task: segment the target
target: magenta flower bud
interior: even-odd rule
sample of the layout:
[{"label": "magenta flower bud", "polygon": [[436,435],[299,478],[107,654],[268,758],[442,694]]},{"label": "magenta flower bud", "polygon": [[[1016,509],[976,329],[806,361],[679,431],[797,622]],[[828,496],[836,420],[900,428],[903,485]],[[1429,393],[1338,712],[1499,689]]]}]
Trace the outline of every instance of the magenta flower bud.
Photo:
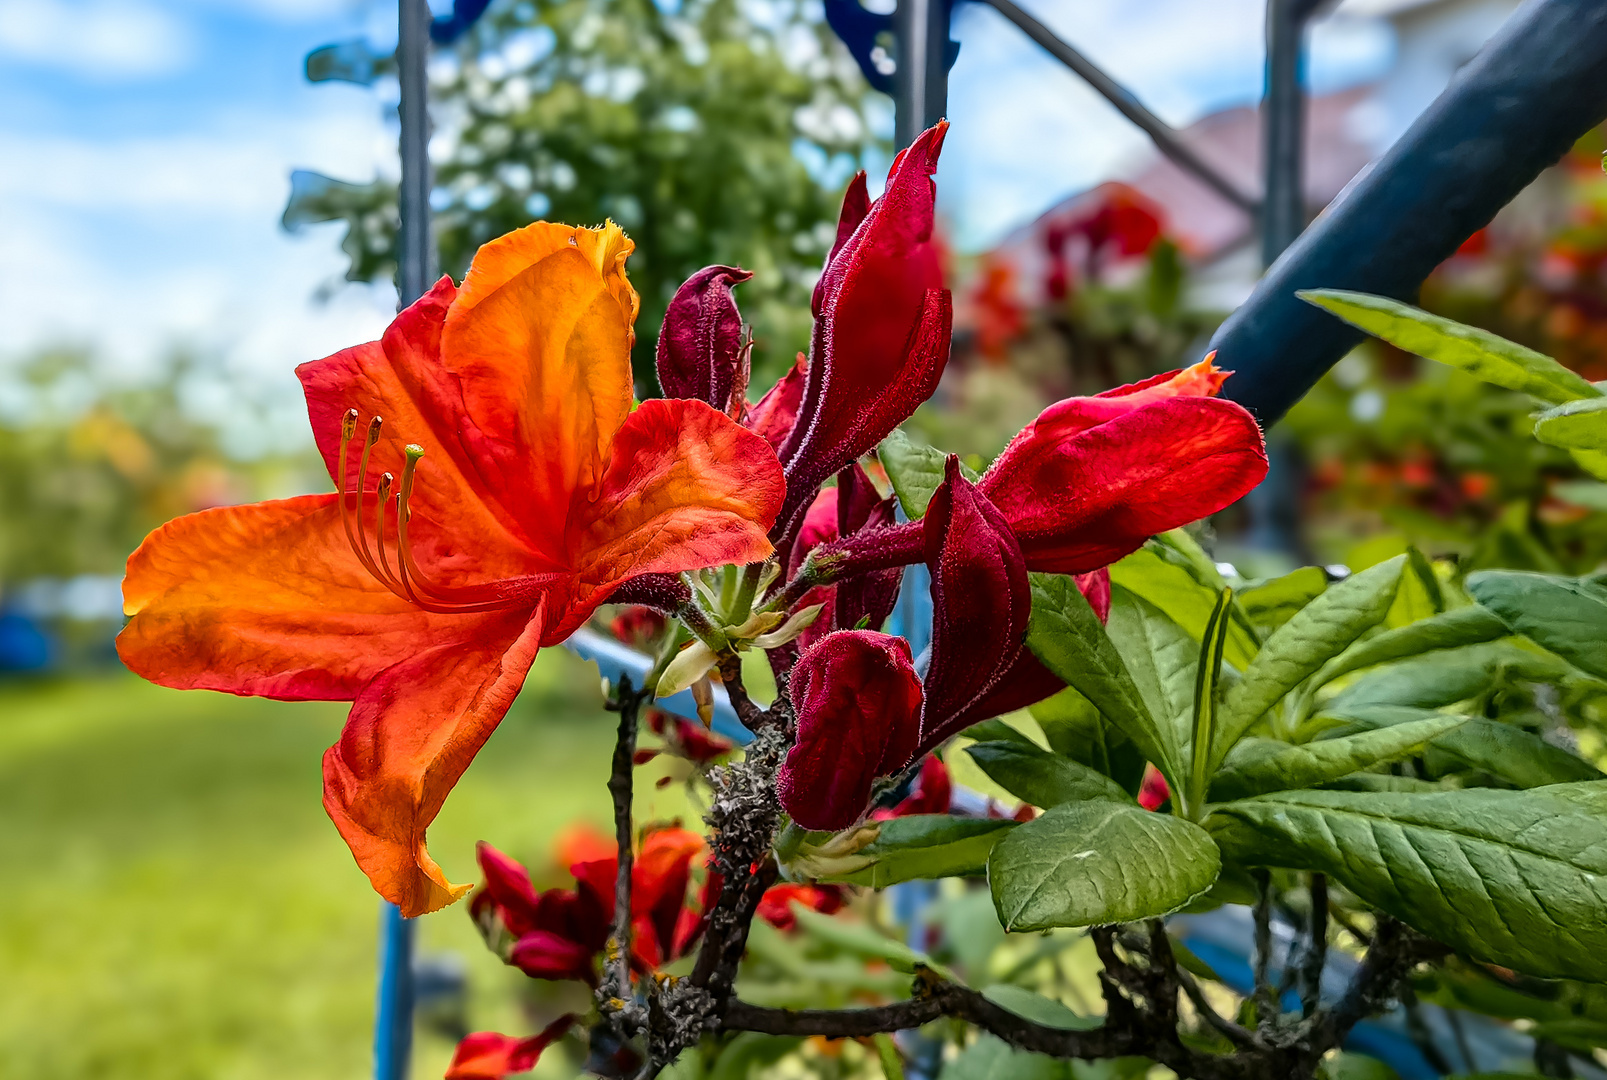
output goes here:
[{"label": "magenta flower bud", "polygon": [[742,348],[742,321],[732,293],[732,286],[750,279],[753,274],[737,267],[711,266],[695,273],[677,290],[667,309],[657,345],[657,374],[666,397],[701,400],[737,420],[746,406],[749,359]]},{"label": "magenta flower bud", "polygon": [[813,830],[839,830],[853,825],[867,810],[875,778],[899,772],[911,759],[917,742],[922,690],[914,669],[907,640],[869,631],[837,631],[804,652],[793,669],[791,689],[798,720],[797,740],[776,777],[781,804],[799,826]]},{"label": "magenta flower bud", "polygon": [[1025,646],[1032,603],[1026,561],[1005,517],[960,472],[958,457],[948,457],[945,480],[935,491],[923,522],[926,562],[931,572],[934,621],[930,663],[925,682],[926,700],[921,722],[920,752],[928,751],[972,724],[1034,703],[1062,689],[1065,684],[1046,669]]},{"label": "magenta flower bud", "polygon": [[[785,541],[796,533],[798,521],[819,485],[876,445],[935,391],[948,356],[952,317],[950,294],[943,286],[939,254],[933,239],[934,174],[947,122],[926,131],[895,160],[884,195],[871,204],[862,221],[847,230],[858,210],[847,204],[839,231],[840,244],[829,260],[816,290],[816,319],[805,392],[797,424],[780,455],[786,471],[789,493],[771,537]],[[850,191],[850,205],[857,197],[857,186]]]},{"label": "magenta flower bud", "polygon": [[[835,241],[825,265],[829,268],[848,241],[869,213],[871,201],[868,195],[866,172],[861,169],[850,182],[844,194]],[[821,313],[821,304],[827,279],[824,271],[812,294],[812,313],[818,317]]]}]

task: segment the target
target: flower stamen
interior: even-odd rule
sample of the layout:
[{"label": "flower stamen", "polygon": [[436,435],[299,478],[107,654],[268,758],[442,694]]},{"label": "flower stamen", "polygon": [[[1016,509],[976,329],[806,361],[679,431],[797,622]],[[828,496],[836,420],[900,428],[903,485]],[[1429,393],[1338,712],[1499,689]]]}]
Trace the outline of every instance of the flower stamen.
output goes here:
[{"label": "flower stamen", "polygon": [[[538,575],[466,587],[444,587],[426,575],[412,555],[408,527],[417,466],[426,450],[412,443],[404,447],[405,464],[400,484],[391,472],[382,473],[375,492],[375,543],[378,551],[370,550],[366,515],[367,473],[370,457],[383,432],[383,419],[375,415],[370,421],[359,464],[355,493],[347,491],[347,478],[350,443],[356,432],[360,412],[352,407],[343,417],[337,474],[341,519],[351,548],[366,571],[393,594],[424,610],[439,613],[470,613],[504,609],[528,603],[561,574]],[[387,510],[392,509],[392,491],[396,518],[394,571],[387,545]],[[348,501],[355,494],[355,509]]]}]

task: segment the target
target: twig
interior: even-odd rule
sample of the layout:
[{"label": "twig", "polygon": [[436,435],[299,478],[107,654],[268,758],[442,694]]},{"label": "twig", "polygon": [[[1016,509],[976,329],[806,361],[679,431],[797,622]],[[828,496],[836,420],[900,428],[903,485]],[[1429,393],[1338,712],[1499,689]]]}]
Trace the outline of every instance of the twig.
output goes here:
[{"label": "twig", "polygon": [[1255,1048],[1261,1045],[1253,1033],[1240,1025],[1221,1016],[1205,997],[1201,985],[1189,971],[1179,969],[1176,974],[1179,984],[1197,1012],[1206,1023],[1240,1048]]},{"label": "twig", "polygon": [[772,714],[752,701],[746,690],[743,678],[741,657],[732,651],[721,656],[718,666],[722,683],[732,706],[742,724],[755,733],[774,722]]},{"label": "twig", "polygon": [[608,786],[613,802],[617,859],[612,937],[607,958],[607,974],[599,993],[604,998],[605,1014],[612,1013],[620,1024],[622,1037],[629,1037],[630,1032],[623,1029],[636,1026],[640,1018],[631,1006],[632,994],[630,974],[633,853],[632,811],[634,762],[640,706],[647,695],[632,689],[629,675],[622,675],[617,685],[614,699],[607,707],[618,710],[620,717]]},{"label": "twig", "polygon": [[1302,958],[1300,978],[1303,1015],[1308,1017],[1313,1014],[1320,1001],[1322,975],[1326,964],[1329,902],[1327,876],[1320,872],[1311,874],[1310,892],[1309,944]]},{"label": "twig", "polygon": [[1319,1043],[1323,1050],[1340,1045],[1355,1025],[1365,1017],[1379,1011],[1400,994],[1413,967],[1421,961],[1446,955],[1449,951],[1445,946],[1413,935],[1398,921],[1388,916],[1379,914],[1372,943],[1340,1002],[1329,1013],[1319,1012],[1312,1018],[1315,1026],[1322,1028]]},{"label": "twig", "polygon": [[1279,1013],[1278,1004],[1270,984],[1269,974],[1271,959],[1271,920],[1272,892],[1269,872],[1263,868],[1252,871],[1256,887],[1256,898],[1252,909],[1254,924],[1253,946],[1254,950],[1253,963],[1254,989],[1252,999],[1255,1005],[1258,1030],[1265,1030],[1274,1023]]}]

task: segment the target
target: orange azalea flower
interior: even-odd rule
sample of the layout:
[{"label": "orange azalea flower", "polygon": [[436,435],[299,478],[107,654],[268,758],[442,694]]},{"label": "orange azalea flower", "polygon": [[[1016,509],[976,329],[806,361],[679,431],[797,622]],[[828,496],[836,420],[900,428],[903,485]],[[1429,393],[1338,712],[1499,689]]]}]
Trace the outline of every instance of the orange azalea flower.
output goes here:
[{"label": "orange azalea flower", "polygon": [[425,848],[425,829],[518,692],[539,647],[563,641],[627,578],[764,559],[785,484],[770,445],[700,401],[654,399],[633,410],[629,354],[638,302],[623,269],[633,245],[612,222],[597,231],[539,222],[483,246],[460,289],[447,279],[397,317],[382,339],[300,367],[315,437],[339,492],[211,510],[178,519],[155,531],[128,561],[120,655],[132,670],[162,685],[283,698],[354,701],[347,727],[324,759],[325,807],[377,890],[411,916],[441,908],[469,889],[449,882]]}]

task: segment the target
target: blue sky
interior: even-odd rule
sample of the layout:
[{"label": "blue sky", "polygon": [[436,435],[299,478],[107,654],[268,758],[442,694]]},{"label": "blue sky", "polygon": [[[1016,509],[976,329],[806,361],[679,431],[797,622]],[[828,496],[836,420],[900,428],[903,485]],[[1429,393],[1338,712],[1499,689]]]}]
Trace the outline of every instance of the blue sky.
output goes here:
[{"label": "blue sky", "polygon": [[[313,295],[343,268],[329,228],[288,237],[277,227],[292,168],[305,167],[357,181],[394,168],[395,142],[372,91],[340,84],[306,85],[301,76],[301,57],[318,45],[359,35],[393,35],[394,5],[381,0],[0,0],[0,259],[0,360],[13,359],[49,342],[86,344],[105,356],[109,375],[136,374],[172,343],[190,344],[218,358],[211,385],[196,386],[197,403],[225,409],[245,391],[266,412],[239,431],[240,451],[305,428],[290,372],[294,365],[378,334],[395,305],[390,289],[347,286],[322,303]],[[955,22],[963,52],[950,80],[952,130],[939,179],[944,211],[962,245],[976,247],[1072,190],[1096,181],[1144,151],[1145,139],[993,11],[971,4]],[[1160,114],[1177,124],[1260,95],[1262,0],[1028,0],[1032,10],[1128,84]],[[1313,49],[1312,78],[1321,90],[1371,77],[1388,61],[1390,42],[1377,26],[1353,21],[1320,28]]]}]

